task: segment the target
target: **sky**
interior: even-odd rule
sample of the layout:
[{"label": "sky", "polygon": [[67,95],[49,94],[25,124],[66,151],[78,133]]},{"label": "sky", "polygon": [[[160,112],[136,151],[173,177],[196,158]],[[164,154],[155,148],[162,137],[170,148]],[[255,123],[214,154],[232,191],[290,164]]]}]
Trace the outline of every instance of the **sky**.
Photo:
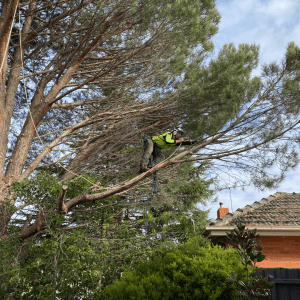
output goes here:
[{"label": "sky", "polygon": [[[280,62],[284,57],[289,42],[293,41],[296,45],[300,46],[300,0],[216,0],[216,6],[221,15],[221,20],[219,24],[219,31],[212,39],[215,46],[215,55],[211,58],[216,58],[221,48],[226,44],[233,43],[237,48],[240,43],[256,44],[260,46],[259,65],[250,76],[259,76],[261,72],[261,65],[276,62]],[[300,175],[300,166],[295,170],[286,173],[286,178],[277,189],[261,191],[255,188],[250,186],[244,190],[238,189],[231,189],[231,198],[229,190],[224,190],[216,194],[218,201],[204,206],[200,206],[201,209],[206,210],[211,209],[208,217],[211,219],[217,219],[217,211],[220,206],[219,202],[223,202],[223,207],[228,207],[230,214],[239,208],[243,209],[246,205],[250,205],[277,192],[300,192],[300,187],[299,183]]]}]

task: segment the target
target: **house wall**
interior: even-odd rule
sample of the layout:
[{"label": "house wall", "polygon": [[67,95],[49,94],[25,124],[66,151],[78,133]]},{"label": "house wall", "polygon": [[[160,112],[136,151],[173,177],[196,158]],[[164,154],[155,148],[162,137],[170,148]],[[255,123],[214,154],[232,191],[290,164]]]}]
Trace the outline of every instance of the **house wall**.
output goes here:
[{"label": "house wall", "polygon": [[262,251],[266,256],[265,260],[257,264],[258,267],[265,268],[300,268],[300,236],[261,236],[257,239],[261,241]]},{"label": "house wall", "polygon": [[[266,255],[265,259],[261,262],[257,262],[257,267],[262,268],[287,268],[300,269],[300,236],[259,236],[257,240],[261,241],[260,246],[261,244],[263,254]],[[228,247],[230,243],[226,242],[226,247]]]}]

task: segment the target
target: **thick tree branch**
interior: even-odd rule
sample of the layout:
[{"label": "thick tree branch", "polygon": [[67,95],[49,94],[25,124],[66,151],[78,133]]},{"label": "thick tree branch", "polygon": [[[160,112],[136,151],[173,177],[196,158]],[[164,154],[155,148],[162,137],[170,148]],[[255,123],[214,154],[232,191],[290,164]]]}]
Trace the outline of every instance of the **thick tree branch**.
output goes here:
[{"label": "thick tree branch", "polygon": [[[3,79],[0,78],[0,133],[0,172],[3,173],[5,162],[5,158],[8,142],[9,129],[11,122],[11,120],[15,105],[15,98],[20,79],[19,80],[19,76],[21,69],[21,57],[22,51],[20,46],[16,46],[14,53],[14,57],[9,75],[6,70]],[[23,26],[22,31],[22,38],[30,31],[30,25],[32,22],[33,17],[30,15],[26,17],[26,22]],[[30,2],[29,11],[35,8],[37,1],[38,0],[34,0]],[[11,2],[9,0],[8,5],[10,6]],[[7,74],[8,76],[7,84],[6,82]],[[7,61],[5,61],[5,65],[7,66]],[[5,92],[5,83],[7,87]],[[11,7],[8,8],[11,9]],[[7,38],[10,39],[10,37]]]},{"label": "thick tree branch", "polygon": [[23,234],[24,231],[25,233],[25,231],[28,227],[28,226],[32,219],[32,214],[29,214],[27,217],[27,218],[23,226],[21,232],[20,230],[20,234]]}]

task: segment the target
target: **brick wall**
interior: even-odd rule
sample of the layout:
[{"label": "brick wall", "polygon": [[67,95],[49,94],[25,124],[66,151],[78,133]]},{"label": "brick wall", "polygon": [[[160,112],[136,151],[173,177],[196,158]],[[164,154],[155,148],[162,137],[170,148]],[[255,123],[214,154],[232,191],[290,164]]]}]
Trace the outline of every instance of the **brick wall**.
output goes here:
[{"label": "brick wall", "polygon": [[262,251],[266,256],[265,260],[257,264],[258,267],[265,268],[300,268],[300,236],[261,236],[257,239],[261,241]]},{"label": "brick wall", "polygon": [[[263,254],[266,255],[265,259],[261,262],[257,263],[257,267],[262,268],[283,268],[300,269],[300,236],[259,236],[257,240],[261,241],[260,246],[261,244]],[[229,245],[227,238],[226,247]]]}]

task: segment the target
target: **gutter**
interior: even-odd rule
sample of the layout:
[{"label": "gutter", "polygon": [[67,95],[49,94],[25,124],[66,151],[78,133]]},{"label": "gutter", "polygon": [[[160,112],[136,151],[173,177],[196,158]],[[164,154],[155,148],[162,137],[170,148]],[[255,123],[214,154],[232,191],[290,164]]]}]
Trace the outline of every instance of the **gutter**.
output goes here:
[{"label": "gutter", "polygon": [[[300,226],[245,226],[245,229],[249,229],[247,230],[252,231],[257,228],[257,234],[259,234],[262,236],[300,236]],[[235,226],[206,226],[206,229],[204,233],[205,234],[209,237],[214,236],[226,236],[226,231],[228,234],[232,230],[238,228]]]}]

